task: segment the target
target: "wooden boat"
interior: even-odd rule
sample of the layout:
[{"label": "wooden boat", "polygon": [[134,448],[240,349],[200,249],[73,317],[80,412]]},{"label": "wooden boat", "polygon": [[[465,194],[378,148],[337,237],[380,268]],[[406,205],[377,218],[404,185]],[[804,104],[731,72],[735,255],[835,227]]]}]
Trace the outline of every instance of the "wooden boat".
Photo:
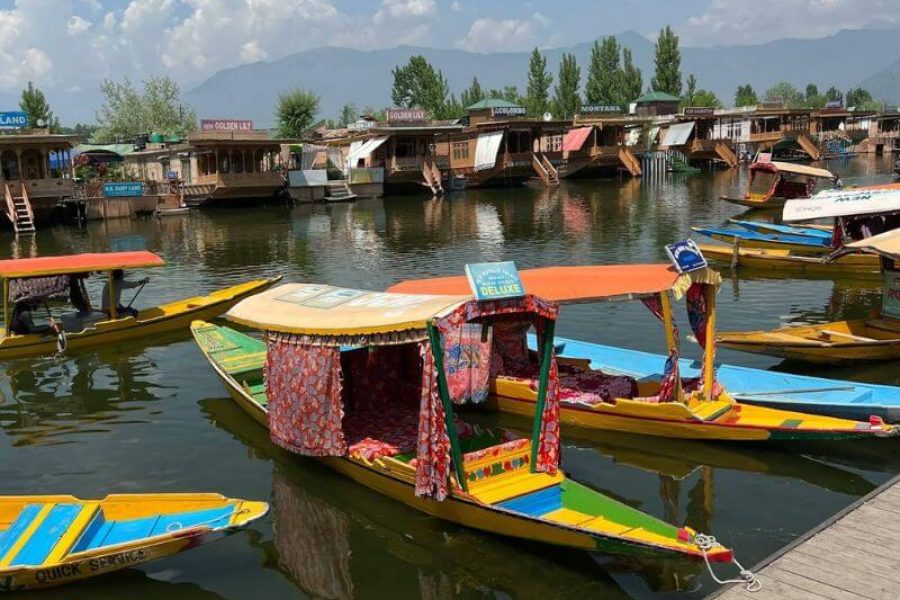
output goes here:
[{"label": "wooden boat", "polygon": [[870,277],[878,276],[879,262],[876,257],[860,255],[847,255],[835,261],[827,261],[825,257],[799,255],[789,250],[746,248],[733,246],[697,244],[703,254],[709,260],[722,265],[779,272],[801,273],[820,275],[832,275]]},{"label": "wooden boat", "polygon": [[131,252],[89,253],[77,255],[0,260],[0,276],[3,280],[4,316],[5,330],[0,340],[0,359],[5,359],[78,350],[96,345],[114,343],[187,327],[193,319],[216,317],[242,298],[265,289],[280,279],[259,279],[222,289],[204,296],[197,296],[140,310],[136,316],[117,317],[114,307],[111,315],[98,310],[64,313],[59,318],[57,334],[15,334],[9,329],[13,303],[27,299],[41,301],[69,299],[72,286],[79,286],[84,297],[88,298],[82,278],[94,272],[101,272],[111,279],[113,270],[160,267],[165,264],[162,258],[150,251]]},{"label": "wooden boat", "polygon": [[714,228],[692,227],[692,231],[719,241],[733,245],[736,241],[743,247],[769,249],[781,249],[790,251],[796,254],[810,255],[825,254],[831,250],[830,239],[781,233],[767,233],[735,228]]},{"label": "wooden boat", "polygon": [[[715,344],[705,344],[703,372],[699,380],[682,380],[676,368],[665,371],[661,379],[638,379],[607,374],[592,367],[589,361],[570,353],[571,359],[560,359],[561,423],[583,428],[616,430],[647,435],[691,439],[740,441],[842,439],[898,435],[898,430],[882,423],[880,417],[864,422],[764,407],[741,404],[715,378]],[[678,276],[668,264],[574,267],[553,267],[523,270],[519,273],[525,289],[563,303],[579,303],[614,300],[649,299],[649,307],[664,323],[671,365],[679,352],[679,335],[673,316],[670,293],[677,298],[687,292],[694,304],[705,303],[704,323],[693,330],[698,339],[711,340],[715,337],[715,293],[720,280],[716,272],[706,269]],[[510,376],[497,376],[493,382],[491,405],[499,410],[526,415],[535,413],[535,380],[527,368]],[[427,280],[407,281],[392,287],[391,291],[409,293],[455,293],[467,288],[466,277],[445,277]]]},{"label": "wooden boat", "polygon": [[828,170],[780,161],[770,161],[766,162],[756,162],[750,165],[750,178],[745,196],[739,198],[720,195],[720,200],[750,208],[781,208],[789,198],[808,198],[817,184],[822,181],[837,181],[837,176]]},{"label": "wooden boat", "polygon": [[835,254],[835,258],[850,256],[855,252],[862,252],[871,257],[885,259],[882,271],[884,286],[881,313],[878,317],[781,328],[770,331],[726,332],[719,335],[720,346],[738,350],[815,363],[836,364],[900,359],[900,270],[894,270],[895,261],[900,260],[900,230],[894,230],[848,244]]},{"label": "wooden boat", "polygon": [[[556,465],[559,435],[553,435],[558,398],[547,384],[556,362],[552,350],[556,305],[533,297],[483,304],[464,296],[416,296],[367,292],[315,285],[287,284],[243,301],[226,314],[231,321],[266,331],[267,343],[226,327],[196,321],[190,326],[198,344],[236,402],[270,432],[273,441],[299,454],[316,455],[324,464],[370,488],[429,515],[493,533],[546,543],[617,555],[681,555],[702,559],[703,553],[693,530],[675,527],[568,479]],[[448,324],[461,331],[476,318],[480,328],[493,325],[499,316],[505,323],[534,322],[544,329],[537,414],[531,439],[509,436],[496,430],[472,426],[456,418],[442,349]],[[281,382],[301,372],[305,353],[320,354],[315,373],[331,373],[339,389],[330,388],[332,402],[324,404],[312,383],[285,394]],[[327,415],[310,418],[295,407],[302,403],[342,410],[339,421],[327,428]],[[730,550],[717,545],[705,552],[710,560],[728,562],[732,556]],[[393,358],[411,353],[423,362],[400,361],[395,368],[384,368]],[[308,443],[307,432],[315,439],[342,440],[332,444]],[[370,373],[384,378],[373,387]],[[401,397],[409,393],[418,398],[407,403]],[[405,380],[400,379],[400,363],[407,369]],[[444,430],[446,442],[437,444]]]},{"label": "wooden boat", "polygon": [[769,222],[755,221],[749,221],[737,219],[729,219],[729,223],[733,224],[748,230],[764,233],[773,233],[795,235],[826,239],[830,242],[833,236],[833,226],[817,225],[798,226],[778,224]]},{"label": "wooden boat", "polygon": [[0,496],[0,591],[15,591],[51,587],[135,566],[182,552],[224,536],[265,515],[268,510],[267,503],[225,498],[218,494],[114,494],[99,500],[83,500],[68,495]]}]

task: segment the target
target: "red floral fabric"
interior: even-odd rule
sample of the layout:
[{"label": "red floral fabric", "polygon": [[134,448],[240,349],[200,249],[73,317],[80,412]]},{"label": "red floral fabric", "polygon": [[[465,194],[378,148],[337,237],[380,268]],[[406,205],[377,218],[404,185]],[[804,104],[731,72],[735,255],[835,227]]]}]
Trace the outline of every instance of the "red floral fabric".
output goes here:
[{"label": "red floral fabric", "polygon": [[450,466],[450,443],[445,424],[444,410],[438,394],[437,383],[437,373],[430,345],[424,342],[418,345],[422,364],[422,380],[417,440],[416,479],[415,496],[444,500],[448,494],[448,481]]},{"label": "red floral fabric", "polygon": [[270,437],[274,443],[292,452],[308,456],[341,456],[347,451],[341,424],[343,413],[341,397],[340,364],[339,349],[335,347],[309,346],[295,344],[270,338],[267,343],[268,347],[264,372],[268,399]]},{"label": "red floral fabric", "polygon": [[[559,379],[558,368],[555,353],[555,348],[551,343],[550,367],[538,447],[537,458],[535,467],[537,471],[553,474],[558,470],[560,455],[559,389]],[[545,345],[546,327],[546,321],[541,320],[536,323],[539,348],[543,349]]]},{"label": "red floral fabric", "polygon": [[489,457],[495,457],[500,455],[501,453],[512,452],[526,448],[531,441],[526,438],[519,438],[486,448],[469,452],[463,456],[464,463],[468,463],[480,460]]},{"label": "red floral fabric", "polygon": [[527,295],[521,298],[515,298],[486,301],[472,301],[464,303],[435,323],[442,335],[473,320],[489,316],[520,314],[525,318],[533,319],[539,317],[556,321],[558,314],[558,304],[535,296]]},{"label": "red floral fabric", "polygon": [[530,323],[506,322],[501,322],[494,325],[490,371],[492,379],[500,374],[514,376],[527,371],[531,366],[531,356],[527,346],[526,333],[530,327]]},{"label": "red floral fabric", "polygon": [[350,411],[346,415],[343,422],[343,428],[349,454],[369,460],[385,456],[394,456],[414,451],[417,445],[418,407],[392,403],[387,403],[376,408]]},{"label": "red floral fabric", "polygon": [[482,402],[488,396],[491,359],[491,328],[480,324],[465,324],[442,335],[444,369],[451,401],[455,403],[462,403],[469,401],[476,403]]}]

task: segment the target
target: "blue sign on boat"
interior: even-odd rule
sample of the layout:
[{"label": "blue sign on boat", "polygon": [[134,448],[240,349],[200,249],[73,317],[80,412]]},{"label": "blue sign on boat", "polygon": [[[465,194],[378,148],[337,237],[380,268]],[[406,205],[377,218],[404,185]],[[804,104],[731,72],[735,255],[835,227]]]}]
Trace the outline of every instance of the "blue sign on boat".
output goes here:
[{"label": "blue sign on boat", "polygon": [[465,271],[471,288],[478,301],[487,300],[520,297],[525,295],[525,291],[514,262],[510,261],[503,262],[466,264]]},{"label": "blue sign on boat", "polygon": [[28,118],[26,113],[21,111],[4,111],[0,113],[0,129],[16,129],[23,128],[28,126]]},{"label": "blue sign on boat", "polygon": [[109,197],[120,197],[143,196],[143,182],[108,182],[104,184],[103,191],[104,196]]},{"label": "blue sign on boat", "polygon": [[679,273],[684,273],[701,269],[707,267],[708,264],[700,249],[692,239],[688,239],[665,246],[665,250]]}]

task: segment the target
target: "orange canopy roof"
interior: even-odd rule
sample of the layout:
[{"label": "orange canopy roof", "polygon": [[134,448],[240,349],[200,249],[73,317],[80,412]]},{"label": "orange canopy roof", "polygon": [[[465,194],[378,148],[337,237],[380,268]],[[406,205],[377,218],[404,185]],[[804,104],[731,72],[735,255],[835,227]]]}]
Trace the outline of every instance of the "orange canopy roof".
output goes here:
[{"label": "orange canopy roof", "polygon": [[73,255],[0,260],[0,277],[12,278],[19,277],[31,277],[97,271],[106,271],[118,269],[126,269],[163,266],[165,262],[160,256],[148,251],[133,251],[129,252],[89,253]]},{"label": "orange canopy roof", "polygon": [[[680,277],[671,265],[665,264],[653,264],[631,265],[620,265],[550,267],[520,270],[519,274],[526,291],[531,294],[553,301],[563,303],[590,302],[600,300],[619,300],[656,294],[673,288]],[[387,291],[394,293],[438,294],[472,294],[466,276],[452,276],[419,280],[408,280],[390,287]]]}]

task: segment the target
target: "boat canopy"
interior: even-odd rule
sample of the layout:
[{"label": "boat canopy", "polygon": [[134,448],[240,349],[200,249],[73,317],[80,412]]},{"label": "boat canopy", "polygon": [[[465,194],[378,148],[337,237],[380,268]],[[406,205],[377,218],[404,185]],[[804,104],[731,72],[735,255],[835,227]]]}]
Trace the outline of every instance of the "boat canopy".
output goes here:
[{"label": "boat canopy", "polygon": [[569,130],[564,136],[562,150],[565,152],[577,152],[581,149],[593,130],[593,126],[587,126]]},{"label": "boat canopy", "polygon": [[694,128],[695,122],[690,120],[690,122],[680,123],[670,125],[666,131],[664,137],[660,146],[668,148],[686,144]]},{"label": "boat canopy", "polygon": [[836,175],[826,169],[818,168],[786,162],[774,161],[769,161],[765,162],[755,162],[750,167],[751,171],[762,171],[774,173],[787,173],[817,178],[836,179]]},{"label": "boat canopy", "polygon": [[888,188],[856,188],[850,189],[821,191],[810,198],[788,200],[785,204],[783,215],[783,220],[787,222],[803,221],[824,218],[843,217],[884,213],[890,213],[900,211],[900,189]]},{"label": "boat canopy", "polygon": [[829,257],[830,261],[846,254],[855,252],[873,254],[879,255],[896,261],[900,261],[900,229],[894,229],[868,238],[849,243],[844,246]]},{"label": "boat canopy", "polygon": [[[678,299],[694,282],[718,285],[722,277],[715,271],[708,268],[680,275],[669,264],[642,264],[638,265],[606,265],[551,267],[520,270],[519,275],[527,292],[560,303],[580,303],[625,300],[650,296],[671,290]],[[428,279],[404,281],[388,288],[388,292],[426,294],[458,294],[470,292],[466,276],[452,276]]]},{"label": "boat canopy", "polygon": [[7,278],[18,278],[33,277],[125,269],[160,267],[165,265],[165,261],[159,256],[149,251],[132,251],[128,252],[88,253],[73,255],[0,260],[0,277]]}]

